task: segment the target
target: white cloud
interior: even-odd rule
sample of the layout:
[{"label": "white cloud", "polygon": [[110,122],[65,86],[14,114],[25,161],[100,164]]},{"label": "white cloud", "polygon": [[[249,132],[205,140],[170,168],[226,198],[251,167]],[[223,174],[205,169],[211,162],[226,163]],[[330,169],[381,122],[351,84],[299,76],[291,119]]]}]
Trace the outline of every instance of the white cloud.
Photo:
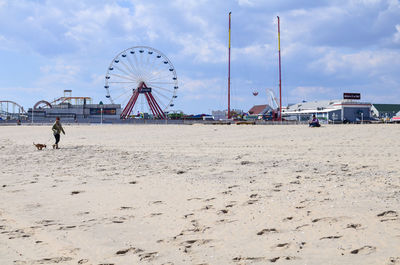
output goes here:
[{"label": "white cloud", "polygon": [[327,54],[320,59],[310,64],[311,68],[315,70],[321,70],[328,74],[344,74],[349,75],[352,73],[363,73],[372,76],[378,74],[384,73],[387,66],[396,67],[400,66],[400,52],[392,51],[361,51],[353,53],[343,54],[336,50],[327,51]]},{"label": "white cloud", "polygon": [[255,1],[253,0],[238,0],[239,7],[240,6],[251,6],[251,7],[255,5]]},{"label": "white cloud", "polygon": [[398,44],[400,44],[400,24],[396,25],[395,27],[397,31],[394,35],[393,38],[394,42]]}]

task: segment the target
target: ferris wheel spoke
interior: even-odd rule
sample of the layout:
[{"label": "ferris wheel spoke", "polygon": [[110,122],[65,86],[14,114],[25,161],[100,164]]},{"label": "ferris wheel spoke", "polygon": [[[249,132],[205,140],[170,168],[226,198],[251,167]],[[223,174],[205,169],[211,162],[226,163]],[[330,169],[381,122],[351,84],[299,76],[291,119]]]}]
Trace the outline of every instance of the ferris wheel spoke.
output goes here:
[{"label": "ferris wheel spoke", "polygon": [[137,83],[133,81],[109,81],[111,82],[107,82],[110,83]]},{"label": "ferris wheel spoke", "polygon": [[153,90],[155,93],[161,96],[167,100],[169,101],[171,98],[172,97],[169,97],[163,94],[159,91],[155,90]]},{"label": "ferris wheel spoke", "polygon": [[155,84],[175,84],[175,82],[155,82],[152,81],[148,83]]},{"label": "ferris wheel spoke", "polygon": [[[136,52],[133,54],[135,62],[137,67],[141,67],[140,66],[138,62],[137,55],[136,57]],[[139,70],[139,77],[142,78],[140,71],[141,72],[140,70]]]},{"label": "ferris wheel spoke", "polygon": [[133,69],[132,69],[121,60],[120,63],[124,66],[126,70],[132,74],[132,75],[137,76],[137,73],[134,72]]},{"label": "ferris wheel spoke", "polygon": [[152,68],[153,70],[155,66],[155,62],[158,61],[156,60],[160,58],[157,58],[157,55],[155,56],[154,57],[149,69],[150,69],[150,72]]},{"label": "ferris wheel spoke", "polygon": [[[154,71],[149,74],[150,76],[149,75],[149,80],[152,80],[157,77],[162,78],[166,78],[170,76],[170,74],[162,69],[158,70],[160,71]],[[160,76],[161,75],[163,76]]]},{"label": "ferris wheel spoke", "polygon": [[165,80],[169,77],[171,77],[171,75],[165,75],[161,76],[154,76],[147,81],[151,81],[150,82],[157,80]]},{"label": "ferris wheel spoke", "polygon": [[127,72],[118,66],[114,65],[114,67],[128,76],[132,76],[134,77],[136,76],[131,73]]},{"label": "ferris wheel spoke", "polygon": [[151,68],[149,65],[145,65],[147,66],[143,68],[145,69],[145,74],[143,76],[144,79],[149,80],[152,76],[153,74],[152,69],[153,69],[155,68]]},{"label": "ferris wheel spoke", "polygon": [[122,91],[118,93],[115,93],[118,95],[112,99],[115,100],[119,99],[123,96],[126,96],[132,93],[132,91],[130,90],[125,90],[123,91]]},{"label": "ferris wheel spoke", "polygon": [[115,76],[120,78],[123,79],[129,80],[135,82],[136,80],[129,77],[117,74],[110,74],[110,76]]},{"label": "ferris wheel spoke", "polygon": [[[146,65],[149,66],[149,60],[150,56],[147,56],[146,59]],[[150,54],[149,53],[149,55],[150,55]]]},{"label": "ferris wheel spoke", "polygon": [[[161,100],[160,99],[155,93],[154,96],[157,102],[160,106],[163,111],[167,108],[168,105],[166,104]],[[168,100],[167,102],[169,102]]]},{"label": "ferris wheel spoke", "polygon": [[126,91],[131,91],[136,88],[136,85],[132,85],[134,86],[127,84],[118,84],[115,86],[110,90],[108,91],[112,91],[114,93],[117,91],[121,91],[121,90],[125,92]]},{"label": "ferris wheel spoke", "polygon": [[173,93],[174,90],[172,89],[168,89],[163,87],[157,86],[151,86],[152,88],[156,88],[156,91],[158,89],[171,93]]},{"label": "ferris wheel spoke", "polygon": [[140,72],[133,64],[130,58],[129,57],[128,55],[127,57],[126,57],[128,62],[132,69],[133,69],[137,72],[139,73]]}]

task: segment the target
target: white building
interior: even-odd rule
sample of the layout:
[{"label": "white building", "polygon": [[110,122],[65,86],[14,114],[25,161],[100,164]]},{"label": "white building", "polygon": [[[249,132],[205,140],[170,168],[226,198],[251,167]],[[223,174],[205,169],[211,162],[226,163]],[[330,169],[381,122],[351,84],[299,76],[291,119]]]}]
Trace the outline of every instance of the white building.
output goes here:
[{"label": "white building", "polygon": [[361,102],[356,101],[352,100],[326,100],[324,101],[302,102],[287,107],[282,109],[282,115],[284,119],[288,120],[292,120],[305,121],[310,119],[314,114],[321,120],[326,120],[348,122],[355,122],[363,120],[371,120],[371,103]]}]

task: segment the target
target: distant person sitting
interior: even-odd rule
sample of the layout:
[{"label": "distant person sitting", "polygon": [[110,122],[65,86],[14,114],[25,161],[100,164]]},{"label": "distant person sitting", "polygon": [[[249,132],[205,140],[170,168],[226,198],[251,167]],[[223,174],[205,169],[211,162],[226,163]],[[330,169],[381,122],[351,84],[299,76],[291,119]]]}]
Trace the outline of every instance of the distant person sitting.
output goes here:
[{"label": "distant person sitting", "polygon": [[312,119],[309,123],[309,127],[320,127],[320,125],[319,121],[314,114],[312,117]]}]

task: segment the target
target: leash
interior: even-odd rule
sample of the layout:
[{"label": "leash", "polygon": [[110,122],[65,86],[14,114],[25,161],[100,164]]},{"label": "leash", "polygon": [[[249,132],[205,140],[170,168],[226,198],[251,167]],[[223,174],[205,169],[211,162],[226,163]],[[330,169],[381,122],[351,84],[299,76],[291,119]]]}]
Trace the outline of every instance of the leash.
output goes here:
[{"label": "leash", "polygon": [[46,141],[47,145],[52,139],[52,137],[51,137]]}]

